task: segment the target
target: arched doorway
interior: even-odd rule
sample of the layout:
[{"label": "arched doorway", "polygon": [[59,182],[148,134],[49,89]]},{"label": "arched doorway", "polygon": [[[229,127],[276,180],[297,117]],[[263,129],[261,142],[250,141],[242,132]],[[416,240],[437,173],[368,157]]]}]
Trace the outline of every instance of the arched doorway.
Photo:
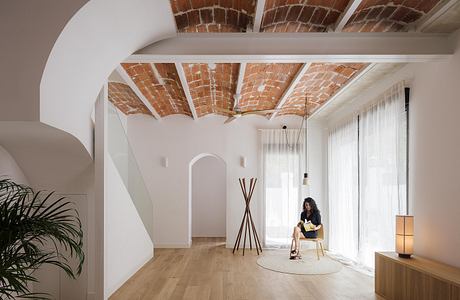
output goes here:
[{"label": "arched doorway", "polygon": [[226,234],[226,165],[224,160],[217,155],[204,153],[197,156],[190,162],[189,169],[189,238],[191,243],[193,237],[201,238],[202,237],[221,237],[225,238]]}]

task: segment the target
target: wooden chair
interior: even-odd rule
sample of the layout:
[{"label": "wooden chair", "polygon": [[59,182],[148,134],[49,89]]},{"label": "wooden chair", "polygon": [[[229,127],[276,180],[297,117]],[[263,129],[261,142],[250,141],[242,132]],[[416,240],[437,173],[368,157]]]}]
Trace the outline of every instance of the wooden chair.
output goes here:
[{"label": "wooden chair", "polygon": [[[325,256],[323,247],[324,233],[324,227],[321,223],[319,226],[319,228],[317,231],[317,237],[315,238],[305,238],[302,233],[300,240],[299,251],[300,253],[301,244],[302,241],[306,241],[315,242],[316,246],[316,250],[318,261],[320,258],[319,252],[321,249],[322,256]],[[291,244],[291,249],[293,249],[294,241],[294,239]]]}]

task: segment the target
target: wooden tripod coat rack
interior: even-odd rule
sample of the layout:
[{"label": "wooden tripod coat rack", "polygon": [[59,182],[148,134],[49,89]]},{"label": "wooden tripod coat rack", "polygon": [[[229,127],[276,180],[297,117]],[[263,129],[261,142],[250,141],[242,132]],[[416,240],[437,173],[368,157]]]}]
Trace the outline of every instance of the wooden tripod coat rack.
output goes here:
[{"label": "wooden tripod coat rack", "polygon": [[[233,250],[233,254],[234,252],[239,250],[240,243],[244,227],[243,250],[243,257],[245,252],[246,238],[248,232],[250,250],[252,250],[252,238],[254,238],[254,245],[256,249],[258,256],[262,249],[258,235],[255,227],[250,209],[250,202],[257,182],[257,178],[251,178],[249,186],[249,194],[246,188],[246,178],[239,178],[240,187],[242,191],[246,206],[242,221],[239,230],[235,243]],[[251,229],[252,231],[252,237],[251,236]]]}]

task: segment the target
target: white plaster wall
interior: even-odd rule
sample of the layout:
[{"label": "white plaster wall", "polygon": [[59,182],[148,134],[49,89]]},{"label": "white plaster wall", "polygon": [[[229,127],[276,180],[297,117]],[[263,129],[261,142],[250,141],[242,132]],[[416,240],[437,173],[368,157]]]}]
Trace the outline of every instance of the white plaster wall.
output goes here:
[{"label": "white plaster wall", "polygon": [[460,31],[451,35],[452,42],[458,45],[455,54],[449,61],[444,62],[409,64],[395,73],[380,80],[354,100],[353,104],[340,109],[331,115],[327,121],[328,126],[333,126],[336,122],[353,114],[397,82],[405,80],[411,88],[409,120],[409,213],[415,215],[415,243],[414,250],[416,254],[440,261],[460,268],[460,227],[457,222],[460,214],[460,186],[458,182],[458,171],[460,167],[460,119],[458,115],[460,111]]},{"label": "white plaster wall", "polygon": [[170,3],[166,1],[136,0],[127,1],[123,0],[93,0],[85,4],[68,22],[51,50],[40,84],[40,121],[64,130],[76,136],[90,153],[92,153],[92,123],[90,117],[96,98],[101,87],[115,67],[128,56],[137,50],[153,42],[176,35],[176,29]]},{"label": "white plaster wall", "polygon": [[[82,275],[75,281],[70,279],[55,267],[47,266],[42,267],[37,273],[40,283],[34,284],[34,291],[46,292],[57,297],[67,295],[69,291],[73,296],[66,299],[86,299],[86,293],[90,294],[94,293],[94,263],[95,259],[94,236],[94,214],[91,208],[94,202],[93,185],[94,179],[93,166],[91,158],[78,140],[69,134],[43,124],[32,122],[3,122],[0,128],[0,142],[5,150],[7,150],[27,179],[25,183],[37,190],[55,191],[59,195],[64,195],[74,202],[79,212],[83,228],[86,260],[83,269]],[[1,157],[0,162],[5,160]],[[0,174],[3,173],[0,167]]]},{"label": "white plaster wall", "polygon": [[29,185],[28,181],[22,170],[14,159],[7,150],[0,145],[0,179],[7,178],[12,180],[17,183],[22,184]]},{"label": "white plaster wall", "polygon": [[[176,29],[169,1],[131,0],[82,0],[64,1],[46,0],[38,1],[17,0],[15,1],[0,1],[0,38],[2,42],[2,54],[0,58],[0,89],[2,93],[2,108],[0,112],[0,120],[17,121],[40,121],[70,133],[79,139],[89,153],[92,153],[92,123],[90,117],[93,106],[101,86],[118,63],[137,50],[155,41],[175,35]],[[136,16],[131,18],[125,16]]]},{"label": "white plaster wall", "polygon": [[107,153],[106,179],[107,191],[105,206],[105,251],[106,255],[105,260],[105,295],[109,296],[114,292],[149,260],[153,257],[153,244],[140,218],[129,194],[109,154]]},{"label": "white plaster wall", "polygon": [[[326,248],[328,245],[328,239],[327,230],[329,222],[328,213],[327,186],[327,130],[324,123],[318,120],[309,120],[308,127],[308,158],[309,180],[310,184],[306,187],[303,186],[306,194],[305,195],[314,198],[321,213],[322,222],[325,230],[325,239],[324,243]],[[314,243],[306,243],[313,247]]]},{"label": "white plaster wall", "polygon": [[52,0],[31,1],[25,0],[17,0],[15,1],[0,1],[0,38],[2,42],[0,61],[1,68],[0,73],[0,89],[2,93],[0,116],[0,120],[39,121],[39,90],[40,82],[46,62],[54,43],[67,22],[87,0],[58,1]]},{"label": "white plaster wall", "polygon": [[226,172],[225,163],[218,158],[210,156],[206,156],[195,162],[192,167],[192,237],[225,237],[226,231]]},{"label": "white plaster wall", "polygon": [[[301,117],[278,117],[271,121],[259,116],[252,116],[241,118],[227,125],[222,124],[226,118],[219,116],[207,116],[195,121],[188,117],[176,115],[165,118],[158,122],[147,116],[141,115],[128,116],[128,135],[136,157],[153,201],[154,217],[154,247],[189,247],[188,182],[189,162],[201,153],[209,153],[217,155],[225,161],[227,168],[227,202],[226,206],[227,218],[226,228],[227,246],[232,248],[244,211],[244,202],[238,181],[239,177],[259,177],[260,135],[258,128],[280,128],[284,124],[291,128],[299,128]],[[258,231],[262,232],[261,224],[263,215],[261,201],[261,190],[262,184],[260,181],[256,187],[251,205],[253,215]],[[247,168],[240,167],[240,156],[247,157]],[[162,162],[162,157],[169,157],[169,168],[163,168]],[[312,180],[312,185],[321,184],[323,182]],[[313,193],[322,189],[311,186]],[[310,194],[321,202],[318,195]],[[309,176],[316,177],[312,169]],[[311,146],[319,144],[312,141]]]},{"label": "white plaster wall", "polygon": [[460,226],[458,222],[460,214],[460,186],[459,182],[460,156],[460,47],[459,31],[457,32],[456,42],[457,48],[455,55],[451,60],[441,63],[428,63],[415,66],[414,71],[415,75],[411,91],[410,122],[410,158],[409,162],[410,174],[410,208],[415,217],[415,250],[417,254],[435,259],[455,266],[460,267]]}]

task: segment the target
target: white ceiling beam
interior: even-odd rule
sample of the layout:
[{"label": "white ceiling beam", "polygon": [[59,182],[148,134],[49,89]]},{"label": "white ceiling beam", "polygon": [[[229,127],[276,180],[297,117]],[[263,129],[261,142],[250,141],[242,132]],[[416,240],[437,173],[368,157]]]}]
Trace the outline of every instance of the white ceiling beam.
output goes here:
[{"label": "white ceiling beam", "polygon": [[175,65],[176,69],[177,69],[181,84],[185,94],[192,116],[194,120],[197,120],[198,118],[193,100],[190,91],[188,83],[186,77],[183,67],[181,63],[175,63]]},{"label": "white ceiling beam", "polygon": [[[291,82],[288,87],[284,92],[282,96],[278,102],[275,108],[276,109],[281,109],[282,107],[285,103],[294,90],[297,85],[300,81],[308,69],[310,67],[311,63],[305,63],[300,69],[295,76]],[[273,112],[269,118],[271,121],[278,113],[278,111],[274,112],[274,114]]]},{"label": "white ceiling beam", "polygon": [[254,20],[253,32],[260,32],[261,25],[264,12],[265,2],[267,1],[263,0],[258,0],[257,3],[255,15]]},{"label": "white ceiling beam", "polygon": [[452,56],[455,50],[447,34],[395,33],[342,33],[297,33],[293,34],[285,33],[205,33],[181,35],[152,44],[142,49],[129,57],[125,62],[157,62],[172,63],[176,62],[197,63],[237,63],[245,62],[258,63],[269,62],[300,63],[320,61],[325,62],[362,62],[366,63],[381,62],[403,63],[408,62],[422,62],[448,59]]},{"label": "white ceiling beam", "polygon": [[358,7],[362,0],[350,0],[348,4],[344,11],[342,13],[337,21],[334,26],[333,31],[337,32],[341,32],[351,17]]},{"label": "white ceiling beam", "polygon": [[125,82],[132,90],[136,95],[143,103],[157,120],[161,120],[161,117],[154,108],[148,100],[142,93],[135,83],[126,71],[121,65],[118,65],[116,69],[116,70]]},{"label": "white ceiling beam", "polygon": [[309,118],[311,118],[315,116],[325,109],[330,105],[337,99],[350,87],[354,84],[366,74],[376,66],[376,63],[372,63],[367,66],[354,75],[352,78],[347,81],[345,85],[344,85],[333,94],[328,100],[309,116]]},{"label": "white ceiling beam", "polygon": [[241,95],[241,93],[244,77],[247,63],[240,63],[238,77],[236,89],[235,94],[234,108],[235,107],[238,105]]},{"label": "white ceiling beam", "polygon": [[459,0],[443,0],[438,3],[435,7],[418,21],[416,26],[415,29],[416,32],[421,32],[443,15],[451,8],[456,4],[457,4]]}]

